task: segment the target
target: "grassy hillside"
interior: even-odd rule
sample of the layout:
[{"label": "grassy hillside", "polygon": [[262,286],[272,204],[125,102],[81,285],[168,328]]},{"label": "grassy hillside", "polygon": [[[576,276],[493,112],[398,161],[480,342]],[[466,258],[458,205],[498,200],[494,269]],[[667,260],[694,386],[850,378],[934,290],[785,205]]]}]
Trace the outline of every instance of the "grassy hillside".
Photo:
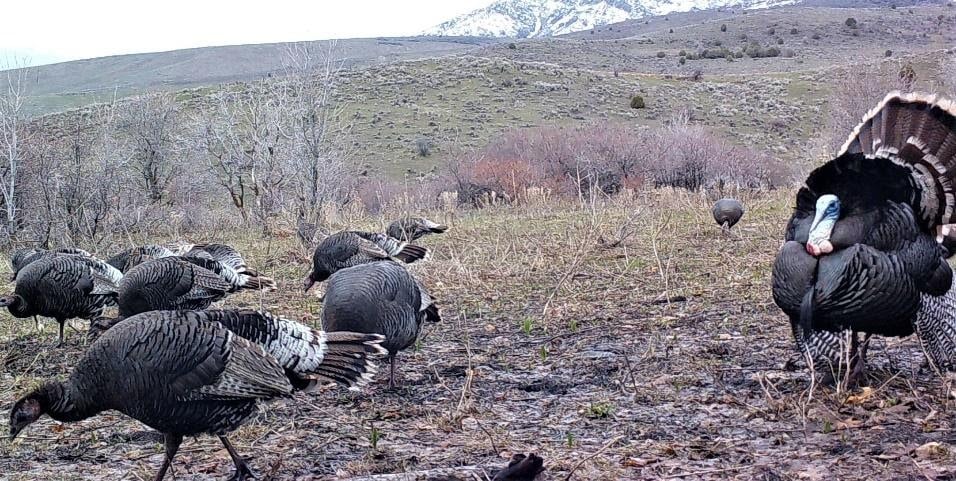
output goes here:
[{"label": "grassy hillside", "polygon": [[[800,160],[820,127],[826,124],[828,96],[834,80],[857,74],[859,64],[882,65],[891,70],[908,63],[915,67],[921,89],[934,89],[940,80],[939,66],[953,60],[951,48],[956,40],[956,9],[944,5],[893,9],[791,7],[749,12],[695,12],[621,23],[559,38],[508,42],[445,38],[367,39],[339,41],[337,51],[349,67],[343,72],[337,98],[345,105],[344,120],[350,127],[353,162],[359,170],[382,171],[395,178],[427,171],[442,163],[450,152],[482,145],[507,129],[546,125],[572,125],[608,120],[639,126],[659,125],[681,111],[739,143],[762,148],[788,159]],[[283,45],[221,47],[106,58],[42,67],[31,105],[43,112],[156,88],[172,89],[199,86],[179,96],[197,104],[223,83],[264,77],[278,69]],[[755,47],[779,49],[780,56],[755,59],[744,53]],[[436,146],[430,156],[419,157],[414,144],[424,138]],[[630,109],[633,95],[644,96],[646,109]],[[845,24],[850,16],[857,21],[854,29]],[[729,52],[732,59],[708,57]]]},{"label": "grassy hillside", "polygon": [[[280,72],[284,53],[289,44],[287,43],[208,47],[162,52],[103,57],[42,66],[31,69],[31,78],[29,111],[34,114],[43,114],[110,99],[114,95],[121,97],[145,90],[159,89],[176,90],[190,87],[260,79]],[[491,39],[466,38],[410,37],[396,38],[348,39],[335,41],[334,53],[346,67],[361,67],[380,63],[467,52],[496,41]],[[306,42],[307,47],[317,52],[326,52],[330,46],[328,41]]]}]

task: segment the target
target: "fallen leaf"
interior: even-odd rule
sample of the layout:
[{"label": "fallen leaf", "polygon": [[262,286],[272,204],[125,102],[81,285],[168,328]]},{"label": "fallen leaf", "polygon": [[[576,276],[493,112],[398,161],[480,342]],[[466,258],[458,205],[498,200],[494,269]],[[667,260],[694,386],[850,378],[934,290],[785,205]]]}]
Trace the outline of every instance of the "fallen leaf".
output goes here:
[{"label": "fallen leaf", "polygon": [[949,450],[946,445],[938,442],[928,442],[916,448],[914,451],[916,457],[921,459],[944,458],[948,456]]},{"label": "fallen leaf", "polygon": [[874,395],[876,391],[870,387],[863,387],[860,393],[851,395],[847,398],[846,402],[849,404],[861,404]]}]

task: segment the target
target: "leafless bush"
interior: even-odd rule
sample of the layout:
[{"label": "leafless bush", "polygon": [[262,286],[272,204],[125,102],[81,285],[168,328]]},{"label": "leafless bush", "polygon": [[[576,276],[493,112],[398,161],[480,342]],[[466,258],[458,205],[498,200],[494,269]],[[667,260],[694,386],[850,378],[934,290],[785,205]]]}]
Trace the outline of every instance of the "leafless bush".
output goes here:
[{"label": "leafless bush", "polygon": [[129,167],[137,173],[134,179],[150,203],[160,203],[168,200],[169,188],[175,177],[183,173],[182,126],[180,107],[171,94],[159,92],[142,95],[116,105],[116,133],[123,142],[121,148],[129,154]]},{"label": "leafless bush", "polygon": [[655,186],[667,186],[695,190],[703,188],[721,191],[728,188],[774,188],[790,177],[783,164],[761,153],[733,144],[721,139],[702,127],[690,124],[686,117],[679,116],[655,132],[651,155],[658,160],[649,168],[649,174],[653,179]]},{"label": "leafless bush", "polygon": [[17,65],[4,65],[1,69],[6,68],[0,81],[0,201],[2,201],[2,225],[4,237],[8,240],[16,235],[21,221],[19,191],[21,180],[20,172],[23,162],[22,152],[25,130],[25,119],[23,109],[28,69],[22,68],[16,69]]},{"label": "leafless bush", "polygon": [[956,56],[952,52],[942,60],[941,71],[939,78],[942,80],[941,90],[951,98],[956,99]]},{"label": "leafless bush", "polygon": [[654,186],[670,186],[690,189],[735,187],[750,188],[772,188],[788,178],[780,163],[757,153],[721,140],[702,127],[692,126],[685,115],[659,129],[635,129],[615,124],[603,124],[574,128],[545,128],[518,130],[505,134],[478,151],[457,155],[446,167],[446,174],[462,203],[475,203],[475,199],[491,192],[503,193],[507,198],[521,200],[530,188],[545,188],[557,195],[567,197],[587,197],[595,194],[608,195],[625,189],[645,186],[649,180]]},{"label": "leafless bush", "polygon": [[257,83],[244,88],[231,91],[224,89],[214,95],[211,104],[201,109],[192,126],[197,146],[206,159],[212,175],[228,194],[228,198],[244,220],[249,221],[251,216],[268,231],[274,218],[280,214],[285,197],[284,192],[295,174],[292,163],[293,141],[287,105],[284,99],[269,95],[265,85]]},{"label": "leafless bush", "polygon": [[350,175],[345,159],[347,142],[342,141],[348,136],[348,128],[342,120],[342,105],[337,104],[334,97],[338,76],[343,64],[335,57],[335,42],[328,42],[327,50],[318,52],[312,44],[291,44],[287,50],[283,60],[286,77],[282,86],[283,94],[288,100],[289,117],[292,124],[290,128],[293,144],[292,166],[296,173],[292,182],[293,200],[300,238],[309,243],[314,241],[308,231],[314,232],[323,219],[321,206],[328,204],[343,205],[349,202],[354,191],[354,175]]}]

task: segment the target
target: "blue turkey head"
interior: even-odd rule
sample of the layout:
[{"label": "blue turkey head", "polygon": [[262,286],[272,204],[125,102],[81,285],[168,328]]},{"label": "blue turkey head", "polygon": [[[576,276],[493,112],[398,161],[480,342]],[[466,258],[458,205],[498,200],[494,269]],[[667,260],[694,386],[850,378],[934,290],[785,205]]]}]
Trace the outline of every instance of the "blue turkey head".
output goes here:
[{"label": "blue turkey head", "polygon": [[815,216],[810,228],[807,245],[807,251],[811,254],[815,256],[829,253],[833,251],[833,247],[829,240],[833,229],[840,216],[841,205],[837,196],[830,194],[820,196],[817,200],[815,210]]}]

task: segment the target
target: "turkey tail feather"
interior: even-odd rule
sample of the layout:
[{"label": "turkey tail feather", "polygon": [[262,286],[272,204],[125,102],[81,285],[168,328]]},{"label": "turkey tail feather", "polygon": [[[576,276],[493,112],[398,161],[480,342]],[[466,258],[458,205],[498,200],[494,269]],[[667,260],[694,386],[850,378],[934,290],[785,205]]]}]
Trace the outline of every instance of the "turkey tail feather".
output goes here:
[{"label": "turkey tail feather", "polygon": [[369,334],[349,332],[324,332],[327,350],[321,364],[311,372],[315,375],[344,385],[353,390],[357,389],[369,382],[377,371],[373,358],[382,357],[388,353],[380,344],[385,340],[384,336],[376,334]]},{"label": "turkey tail feather", "polygon": [[402,250],[397,254],[394,257],[406,263],[412,263],[419,260],[426,260],[430,257],[430,253],[427,248],[410,244],[403,246]]},{"label": "turkey tail feather", "polygon": [[273,279],[264,276],[251,274],[249,270],[239,275],[242,280],[241,287],[245,289],[258,290],[273,291],[277,289],[276,283]]},{"label": "turkey tail feather", "polygon": [[902,93],[895,91],[888,94],[881,103],[868,113],[853,131],[841,149],[839,155],[861,153],[869,158],[888,158],[899,164],[909,167],[919,174],[921,181],[923,219],[931,226],[956,223],[956,103],[940,96],[917,93]]}]

